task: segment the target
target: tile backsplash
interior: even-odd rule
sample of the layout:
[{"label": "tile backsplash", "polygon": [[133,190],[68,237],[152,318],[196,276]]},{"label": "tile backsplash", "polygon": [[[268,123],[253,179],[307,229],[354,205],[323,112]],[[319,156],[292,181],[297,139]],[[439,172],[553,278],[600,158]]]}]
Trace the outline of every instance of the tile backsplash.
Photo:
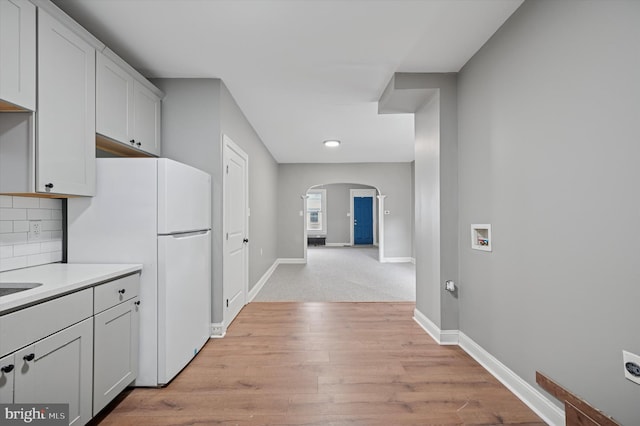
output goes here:
[{"label": "tile backsplash", "polygon": [[62,200],[58,199],[11,196],[0,195],[0,271],[4,271],[38,265],[62,261]]}]

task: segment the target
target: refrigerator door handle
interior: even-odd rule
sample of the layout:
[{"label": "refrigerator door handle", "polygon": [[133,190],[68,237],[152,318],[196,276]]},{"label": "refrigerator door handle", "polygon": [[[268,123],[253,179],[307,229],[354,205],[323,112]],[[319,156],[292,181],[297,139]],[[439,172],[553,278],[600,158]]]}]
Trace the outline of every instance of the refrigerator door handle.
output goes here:
[{"label": "refrigerator door handle", "polygon": [[175,238],[175,239],[188,238],[195,236],[208,234],[211,230],[200,230],[202,231],[187,232],[183,233],[169,234],[160,234],[160,236],[169,236]]}]

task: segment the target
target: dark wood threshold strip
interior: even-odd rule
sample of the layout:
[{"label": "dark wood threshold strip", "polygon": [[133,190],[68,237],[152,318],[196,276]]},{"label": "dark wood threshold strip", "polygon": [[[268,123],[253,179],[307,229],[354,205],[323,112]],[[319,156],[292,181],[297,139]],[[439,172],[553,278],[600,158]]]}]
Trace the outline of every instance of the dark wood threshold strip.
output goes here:
[{"label": "dark wood threshold strip", "polygon": [[591,426],[620,426],[617,422],[597,409],[593,407],[585,401],[564,388],[540,372],[536,372],[536,382],[545,390],[559,400],[565,403],[566,426],[578,425]]}]

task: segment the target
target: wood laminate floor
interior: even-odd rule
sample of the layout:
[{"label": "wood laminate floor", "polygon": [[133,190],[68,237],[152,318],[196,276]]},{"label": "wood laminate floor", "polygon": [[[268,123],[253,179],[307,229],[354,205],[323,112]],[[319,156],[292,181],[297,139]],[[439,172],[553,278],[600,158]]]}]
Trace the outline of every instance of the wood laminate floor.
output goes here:
[{"label": "wood laminate floor", "polygon": [[355,425],[503,424],[540,425],[545,423],[485,370],[458,347],[437,345],[412,319],[414,304],[408,302],[386,303],[284,303],[252,303],[246,306],[229,328],[226,337],[210,341],[182,373],[164,389],[138,389],[122,394],[94,424],[109,425]]}]

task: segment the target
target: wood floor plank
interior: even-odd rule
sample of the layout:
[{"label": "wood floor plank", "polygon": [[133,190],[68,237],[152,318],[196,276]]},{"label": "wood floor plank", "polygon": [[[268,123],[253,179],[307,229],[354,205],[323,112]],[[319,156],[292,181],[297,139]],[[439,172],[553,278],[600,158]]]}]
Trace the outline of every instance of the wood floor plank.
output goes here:
[{"label": "wood floor plank", "polygon": [[135,389],[124,393],[91,423],[105,425],[347,425],[424,425],[499,424],[544,425],[536,415],[483,368],[458,347],[437,345],[412,319],[414,303],[309,303],[279,302],[275,303],[252,303],[246,306],[229,328],[226,337],[209,341],[194,360],[164,389]]}]

